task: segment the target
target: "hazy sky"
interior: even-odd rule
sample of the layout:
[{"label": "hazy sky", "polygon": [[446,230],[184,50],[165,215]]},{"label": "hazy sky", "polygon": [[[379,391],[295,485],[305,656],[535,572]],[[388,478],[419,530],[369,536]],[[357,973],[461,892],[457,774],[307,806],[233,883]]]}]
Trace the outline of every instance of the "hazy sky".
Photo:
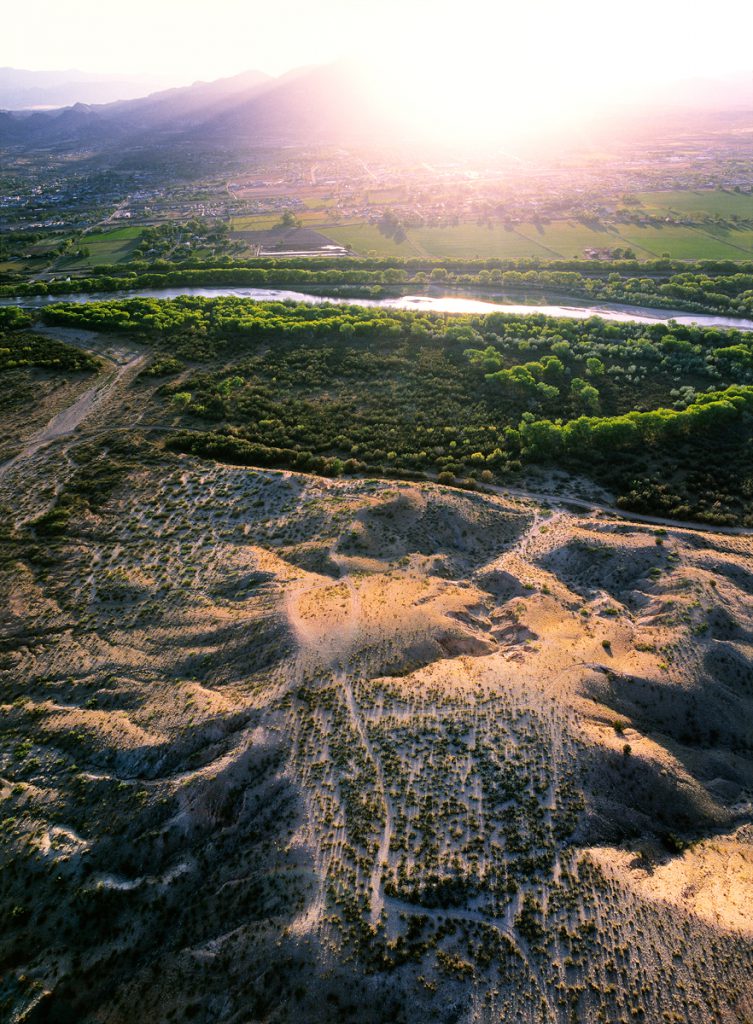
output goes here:
[{"label": "hazy sky", "polygon": [[543,74],[550,82],[561,76],[590,77],[605,73],[652,79],[718,75],[752,68],[753,4],[750,0],[635,0],[623,5],[611,0],[466,0],[454,3],[437,0],[130,0],[30,0],[5,11],[0,39],[0,65],[47,70],[70,68],[102,73],[163,73],[179,81],[218,78],[252,68],[278,74],[293,67],[345,58],[381,61],[387,69],[392,59],[414,61],[419,69],[432,63],[444,73],[465,72],[474,64],[510,66],[533,77]]}]

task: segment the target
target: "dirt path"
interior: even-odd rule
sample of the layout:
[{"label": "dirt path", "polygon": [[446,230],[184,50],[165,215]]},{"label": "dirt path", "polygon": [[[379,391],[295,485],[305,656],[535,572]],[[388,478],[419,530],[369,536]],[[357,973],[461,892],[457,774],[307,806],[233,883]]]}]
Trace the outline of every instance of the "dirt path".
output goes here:
[{"label": "dirt path", "polygon": [[296,604],[302,594],[333,587],[333,580],[328,578],[308,584],[304,583],[290,588],[285,600],[287,617],[304,659],[311,654],[318,660],[327,661],[336,666],[334,677],[341,689],[352,726],[374,770],[374,783],[384,809],[384,821],[370,876],[370,922],[376,925],[386,904],[383,889],[383,864],[387,861],[393,829],[393,815],[381,761],[368,735],[366,724],[353,692],[350,659],[354,643],[357,639],[362,615],[360,594],[347,566],[346,560],[337,552],[335,542],[328,553],[338,567],[341,581],[347,588],[349,603],[347,621],[340,626],[334,646],[331,638],[323,638],[317,630],[311,630],[299,613]]},{"label": "dirt path", "polygon": [[449,919],[482,924],[495,930],[506,937],[528,969],[548,1011],[550,1024],[555,1024],[562,1019],[562,1015],[549,995],[549,987],[528,946],[515,928],[514,922],[522,903],[521,895],[519,891],[513,898],[504,917],[495,917],[473,908],[429,907],[420,904],[414,904],[395,897],[385,897],[386,903],[394,912],[429,917],[440,923]]},{"label": "dirt path", "polygon": [[393,829],[393,816],[381,762],[368,736],[365,724],[355,701],[352,686],[345,672],[335,677],[341,684],[352,723],[358,734],[368,757],[374,767],[376,787],[381,797],[385,815],[384,824],[370,879],[370,920],[373,925],[378,922],[385,904],[385,898],[383,890],[383,864],[387,862]]},{"label": "dirt path", "polygon": [[[385,779],[380,759],[368,736],[367,729],[354,697],[352,685],[348,677],[347,669],[337,676],[341,684],[352,723],[358,734],[368,757],[374,767],[375,781],[384,809],[385,819],[370,879],[370,919],[372,924],[376,924],[380,917],[384,906],[383,879],[383,864],[387,861],[393,829],[393,817]],[[353,640],[357,636],[359,621],[361,617],[361,604],[360,595],[344,559],[333,547],[330,556],[337,566],[349,592],[350,606],[349,622],[347,631],[348,639]]]},{"label": "dirt path", "polygon": [[33,329],[34,333],[53,338],[67,344],[81,349],[120,366],[129,361],[135,354],[123,336],[80,328],[46,324],[38,319],[34,324]]},{"label": "dirt path", "polygon": [[72,404],[54,416],[44,427],[25,442],[21,451],[0,466],[0,478],[10,469],[18,463],[33,456],[36,452],[63,437],[72,433],[94,412],[103,406],[126,374],[138,369],[145,359],[146,355],[132,355],[113,372],[110,372],[104,379],[100,378],[91,388],[86,391]]},{"label": "dirt path", "polygon": [[594,512],[602,512],[624,520],[671,528],[736,536],[753,536],[753,528],[717,526],[695,522],[677,520],[632,512],[617,507],[567,495],[537,492],[513,487],[498,487],[489,485],[486,489],[498,495],[517,497],[543,502],[563,508],[570,506]]}]

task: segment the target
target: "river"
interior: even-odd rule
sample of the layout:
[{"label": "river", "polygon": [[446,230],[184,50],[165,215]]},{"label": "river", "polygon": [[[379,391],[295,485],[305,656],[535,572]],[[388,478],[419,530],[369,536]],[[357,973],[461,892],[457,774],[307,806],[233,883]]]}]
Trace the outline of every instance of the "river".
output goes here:
[{"label": "river", "polygon": [[411,295],[379,299],[330,297],[280,289],[203,287],[197,288],[148,289],[110,293],[79,293],[62,296],[36,296],[0,300],[2,306],[17,305],[27,309],[37,309],[56,303],[83,303],[99,301],[111,301],[134,298],[173,299],[185,296],[206,298],[235,297],[261,302],[287,302],[347,305],[453,314],[486,314],[494,312],[522,315],[532,314],[581,320],[596,317],[618,322],[653,324],[674,322],[680,324],[753,332],[753,320],[714,315],[629,306],[615,303],[596,306],[578,305],[539,305],[498,302],[475,297]]}]

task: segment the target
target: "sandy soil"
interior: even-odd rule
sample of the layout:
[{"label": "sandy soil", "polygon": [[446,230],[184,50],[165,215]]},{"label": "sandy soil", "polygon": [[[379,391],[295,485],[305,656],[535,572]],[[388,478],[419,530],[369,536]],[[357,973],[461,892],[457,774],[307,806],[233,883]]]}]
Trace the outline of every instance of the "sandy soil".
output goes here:
[{"label": "sandy soil", "polygon": [[12,510],[9,554],[0,567],[2,898],[8,921],[0,946],[11,980],[0,993],[11,1020],[363,1021],[568,1023],[574,1020],[736,1022],[752,1018],[750,905],[753,899],[753,537],[632,521],[517,494],[471,494],[427,484],[327,480],[282,472],[233,469],[166,454],[132,473],[96,512],[82,512],[60,537],[40,544],[28,522],[44,503],[36,485],[65,486],[65,445],[138,412],[130,384],[139,362],[126,361],[79,406],[34,439],[0,482]]}]

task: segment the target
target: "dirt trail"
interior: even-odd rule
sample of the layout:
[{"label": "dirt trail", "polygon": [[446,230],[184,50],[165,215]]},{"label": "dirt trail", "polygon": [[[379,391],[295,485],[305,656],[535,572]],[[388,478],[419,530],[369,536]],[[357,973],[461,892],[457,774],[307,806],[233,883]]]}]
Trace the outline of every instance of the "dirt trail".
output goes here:
[{"label": "dirt trail", "polygon": [[624,520],[676,529],[740,536],[753,536],[753,528],[737,527],[716,526],[699,522],[683,521],[631,512],[617,507],[567,495],[537,492],[521,488],[507,487],[500,487],[489,485],[486,490],[499,495],[523,498],[546,503],[560,507],[571,506],[593,512],[602,512]]},{"label": "dirt trail", "polygon": [[118,366],[128,361],[134,354],[125,346],[123,337],[113,336],[97,331],[46,324],[40,321],[36,321],[33,328],[35,334],[51,337],[66,344],[96,355]]},{"label": "dirt trail", "polygon": [[316,630],[311,630],[298,611],[296,603],[302,594],[332,587],[333,581],[328,578],[314,583],[299,585],[290,589],[286,597],[286,611],[292,630],[298,641],[301,653],[304,657],[313,654],[315,659],[329,661],[338,665],[334,677],[341,687],[350,719],[369,760],[374,768],[374,782],[384,808],[384,822],[370,877],[370,920],[373,925],[380,919],[385,903],[383,888],[383,864],[387,861],[393,829],[393,816],[385,779],[380,759],[368,735],[366,724],[354,696],[351,675],[350,655],[358,637],[362,615],[360,594],[347,565],[347,560],[336,551],[336,543],[329,549],[329,556],[339,569],[341,582],[347,587],[349,602],[347,621],[340,626],[336,637],[323,638]]},{"label": "dirt trail", "polygon": [[[352,723],[374,768],[376,786],[384,808],[384,823],[370,879],[370,919],[372,924],[376,924],[380,917],[384,906],[383,877],[383,864],[387,861],[393,829],[392,812],[385,779],[380,759],[368,736],[366,725],[356,702],[346,666],[345,670],[335,676],[341,684]],[[347,562],[336,550],[334,545],[329,555],[337,566],[349,592],[350,604],[349,622],[346,634],[349,641],[356,638],[361,617],[361,604],[360,595],[347,566]]]},{"label": "dirt trail", "polygon": [[562,1019],[562,1015],[548,994],[548,985],[526,941],[522,939],[514,923],[523,902],[519,891],[510,902],[504,917],[496,917],[473,908],[429,907],[422,904],[416,904],[394,897],[385,897],[385,902],[395,913],[420,914],[441,923],[449,919],[479,923],[494,929],[506,937],[528,969],[546,1007],[549,1017],[547,1024],[555,1024]]},{"label": "dirt trail", "polygon": [[387,862],[393,829],[393,821],[392,810],[381,762],[368,736],[366,727],[355,700],[351,683],[344,671],[335,677],[341,684],[353,726],[356,730],[370,760],[374,767],[377,790],[381,797],[385,815],[383,827],[370,879],[370,920],[373,925],[378,922],[385,904],[385,898],[383,888],[383,864]]},{"label": "dirt trail", "polygon": [[100,379],[71,405],[57,414],[39,431],[26,441],[21,451],[0,466],[0,477],[19,462],[32,456],[37,452],[60,438],[72,433],[94,412],[106,402],[126,374],[139,368],[147,356],[131,354],[115,371]]}]

